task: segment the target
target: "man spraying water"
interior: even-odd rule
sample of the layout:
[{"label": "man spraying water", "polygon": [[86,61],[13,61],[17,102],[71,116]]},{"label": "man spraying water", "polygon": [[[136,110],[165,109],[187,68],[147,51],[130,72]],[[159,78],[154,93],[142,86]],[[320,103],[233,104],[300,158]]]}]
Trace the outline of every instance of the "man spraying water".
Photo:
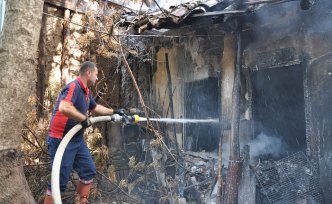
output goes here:
[{"label": "man spraying water", "polygon": [[[88,61],[81,64],[79,72],[79,76],[73,81],[69,83],[62,89],[56,102],[49,128],[47,141],[49,154],[51,162],[51,168],[54,161],[54,157],[61,141],[68,131],[80,122],[83,128],[75,134],[69,143],[64,153],[61,164],[60,177],[60,191],[63,192],[66,190],[66,186],[70,178],[71,169],[73,169],[78,173],[79,179],[78,185],[76,187],[76,193],[80,203],[86,203],[88,198],[93,179],[96,173],[96,168],[91,155],[84,140],[83,136],[85,128],[91,125],[88,115],[88,111],[90,111],[95,115],[111,115],[113,114],[124,115],[123,109],[115,110],[103,106],[96,103],[92,97],[89,89],[97,80],[98,69],[94,63]],[[51,184],[49,183],[46,195],[44,200],[44,204],[52,204],[53,200],[51,196],[52,188]]]}]

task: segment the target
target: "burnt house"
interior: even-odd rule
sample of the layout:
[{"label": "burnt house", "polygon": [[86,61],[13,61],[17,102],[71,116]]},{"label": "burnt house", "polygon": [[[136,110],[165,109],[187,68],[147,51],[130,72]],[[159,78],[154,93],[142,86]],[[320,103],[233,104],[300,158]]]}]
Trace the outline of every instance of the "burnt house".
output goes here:
[{"label": "burnt house", "polygon": [[[145,19],[139,19],[134,26],[137,32],[146,35],[158,33],[155,29],[165,28],[170,30],[159,32],[160,37],[154,40],[156,52],[155,63],[153,67],[152,88],[155,99],[162,107],[162,117],[187,118],[197,118],[201,119],[220,118],[220,125],[210,124],[184,124],[179,127],[169,127],[169,134],[173,134],[175,128],[177,141],[184,151],[205,152],[217,153],[219,138],[222,138],[223,163],[227,166],[229,154],[240,155],[240,149],[247,143],[250,147],[250,161],[248,165],[258,165],[249,170],[249,181],[256,182],[257,189],[253,190],[251,185],[242,180],[240,183],[239,204],[249,200],[246,193],[252,194],[249,203],[285,203],[308,202],[327,203],[331,202],[331,186],[330,135],[329,130],[331,118],[329,85],[330,72],[331,32],[330,20],[332,4],[328,1],[320,1],[313,5],[314,1],[254,1],[242,2],[232,1],[218,2],[206,1],[206,3],[193,1],[174,8],[167,14],[160,12]],[[302,174],[307,167],[316,176],[297,178],[294,174]],[[239,144],[236,144],[236,136],[233,132],[237,125]],[[288,186],[282,177],[289,177],[292,181]],[[297,168],[289,168],[289,162],[300,166]],[[256,181],[251,178],[250,173],[255,174]],[[242,170],[244,175],[247,168],[244,164]],[[288,173],[282,174],[281,166]],[[305,190],[298,192],[301,185]],[[238,102],[234,101],[234,97],[238,97]],[[242,185],[248,185],[244,191]],[[238,90],[234,90],[238,82]],[[293,194],[288,191],[298,191]],[[261,172],[257,173],[260,167]]]}]

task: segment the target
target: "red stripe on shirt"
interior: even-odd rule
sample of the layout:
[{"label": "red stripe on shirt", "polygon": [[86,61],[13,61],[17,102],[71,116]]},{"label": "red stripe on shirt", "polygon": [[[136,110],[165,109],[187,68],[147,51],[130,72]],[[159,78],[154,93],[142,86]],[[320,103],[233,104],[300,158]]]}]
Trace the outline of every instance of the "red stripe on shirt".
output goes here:
[{"label": "red stripe on shirt", "polygon": [[67,96],[62,100],[64,100],[70,102],[71,102],[72,97],[75,90],[76,84],[77,83],[71,83],[69,88]]},{"label": "red stripe on shirt", "polygon": [[[64,135],[64,130],[66,126],[68,119],[68,117],[64,115],[64,114],[59,111],[58,110],[54,116],[53,121],[50,128],[50,136],[56,138],[62,139]],[[57,122],[54,122],[55,121]]]},{"label": "red stripe on shirt", "polygon": [[[50,129],[50,136],[53,137],[57,138],[62,139],[64,132],[68,119],[68,117],[66,116],[58,110],[57,110],[53,118],[52,123]],[[71,102],[75,89],[76,85],[76,83],[71,83],[69,87],[67,95],[63,98],[60,102],[63,100],[72,104],[72,100]],[[60,106],[60,104],[58,105]]]}]

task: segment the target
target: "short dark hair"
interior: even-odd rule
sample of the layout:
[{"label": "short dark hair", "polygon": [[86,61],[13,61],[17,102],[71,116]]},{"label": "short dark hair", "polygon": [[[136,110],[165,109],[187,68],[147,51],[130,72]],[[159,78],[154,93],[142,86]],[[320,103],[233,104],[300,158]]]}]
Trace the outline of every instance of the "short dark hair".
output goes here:
[{"label": "short dark hair", "polygon": [[79,74],[84,74],[88,69],[93,70],[95,69],[96,65],[95,63],[88,61],[86,61],[82,63],[80,67]]}]

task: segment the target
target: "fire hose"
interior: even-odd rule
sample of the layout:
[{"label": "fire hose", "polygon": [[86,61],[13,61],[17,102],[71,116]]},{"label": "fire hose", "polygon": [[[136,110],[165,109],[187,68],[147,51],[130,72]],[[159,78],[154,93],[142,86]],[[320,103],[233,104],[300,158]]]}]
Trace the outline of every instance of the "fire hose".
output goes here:
[{"label": "fire hose", "polygon": [[[53,164],[52,166],[51,181],[53,202],[56,204],[62,204],[61,196],[60,191],[60,179],[59,181],[60,174],[60,168],[64,152],[69,142],[72,138],[78,131],[82,129],[82,125],[81,124],[77,124],[65,135],[59,145],[55,155]],[[92,125],[93,124],[98,122],[109,121],[113,122],[134,123],[138,123],[140,119],[138,115],[128,116],[127,115],[121,116],[117,114],[113,114],[115,115],[108,116],[104,116],[94,117],[90,119]]]}]

